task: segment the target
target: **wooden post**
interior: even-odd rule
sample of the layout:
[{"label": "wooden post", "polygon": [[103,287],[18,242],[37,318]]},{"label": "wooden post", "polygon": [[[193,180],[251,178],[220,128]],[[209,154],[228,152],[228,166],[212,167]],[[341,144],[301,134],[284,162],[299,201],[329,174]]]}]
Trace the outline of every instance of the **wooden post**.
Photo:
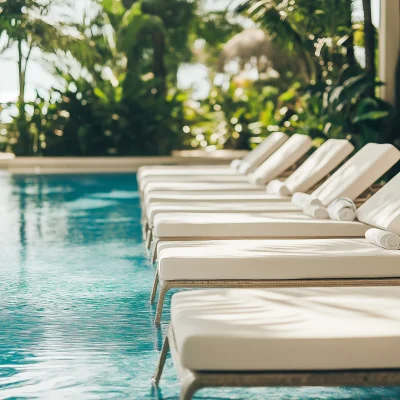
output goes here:
[{"label": "wooden post", "polygon": [[395,106],[396,96],[396,70],[400,49],[400,0],[381,0],[380,17],[379,44],[379,79],[386,84],[380,88],[380,97]]}]

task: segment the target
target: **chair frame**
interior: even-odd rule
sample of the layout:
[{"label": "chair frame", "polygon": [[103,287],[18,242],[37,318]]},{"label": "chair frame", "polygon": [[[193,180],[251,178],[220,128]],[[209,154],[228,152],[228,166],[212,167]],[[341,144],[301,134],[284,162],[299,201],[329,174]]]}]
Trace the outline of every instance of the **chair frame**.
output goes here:
[{"label": "chair frame", "polygon": [[400,369],[358,370],[304,371],[192,371],[180,365],[177,347],[174,336],[172,323],[169,328],[168,333],[164,341],[153,380],[154,385],[158,386],[164,367],[168,352],[171,352],[172,357],[179,376],[181,380],[180,400],[191,400],[196,392],[201,389],[216,387],[220,388],[227,387],[291,387],[322,386],[326,387],[349,386],[365,387],[384,386],[400,386]]}]

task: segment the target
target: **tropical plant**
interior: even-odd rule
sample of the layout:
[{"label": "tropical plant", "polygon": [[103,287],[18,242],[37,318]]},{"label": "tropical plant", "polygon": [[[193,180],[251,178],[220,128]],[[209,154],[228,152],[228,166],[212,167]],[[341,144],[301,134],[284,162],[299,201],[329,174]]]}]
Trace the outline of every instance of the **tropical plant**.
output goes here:
[{"label": "tropical plant", "polygon": [[[48,99],[37,93],[36,100],[26,103],[33,111],[28,123],[34,154],[46,156],[83,156],[168,154],[181,143],[182,128],[185,124],[182,104],[185,98],[183,94],[171,91],[165,99],[151,93],[153,82],[142,82],[140,89],[128,98],[123,98],[123,90],[121,84],[115,87],[110,81],[104,80],[95,83],[81,77],[76,79],[69,75],[63,75],[66,85],[63,90],[53,89]],[[9,143],[15,143],[18,138],[18,125],[9,123],[8,130]]]},{"label": "tropical plant", "polygon": [[166,95],[168,80],[175,85],[177,70],[181,62],[189,61],[191,54],[189,38],[192,24],[196,17],[197,1],[175,0],[167,2],[159,0],[141,0],[133,2],[129,7],[125,7],[119,0],[101,0],[103,9],[112,27],[117,49],[126,59],[127,83],[124,88],[127,93],[133,89],[140,76],[151,73],[155,88],[160,95]]},{"label": "tropical plant", "polygon": [[[394,114],[394,109],[387,103],[377,98],[368,96],[372,88],[381,84],[372,82],[366,75],[362,74],[357,76],[342,80],[336,84],[317,87],[311,86],[301,100],[301,110],[298,121],[293,127],[313,136],[341,138],[346,138],[353,141],[357,148],[371,141],[381,143],[387,141],[388,129],[388,124]],[[304,117],[307,113],[308,122],[302,130],[300,125],[304,124]],[[314,120],[313,124],[309,119]]]},{"label": "tropical plant", "polygon": [[58,0],[19,0],[2,2],[0,6],[0,31],[2,32],[5,44],[0,54],[11,48],[16,47],[17,56],[18,78],[19,92],[17,105],[18,111],[17,125],[18,129],[18,139],[14,147],[15,153],[27,155],[32,153],[32,140],[29,130],[26,109],[26,77],[31,57],[36,49],[40,50],[43,54],[51,54],[57,56],[72,56],[85,61],[95,52],[82,46],[82,37],[76,24],[67,21],[61,22],[48,17],[55,6],[66,5],[64,1]]},{"label": "tropical plant", "polygon": [[282,1],[268,0],[263,1],[253,0],[246,0],[237,8],[237,12],[251,19],[267,30],[273,40],[279,47],[300,57],[307,67],[309,77],[311,81],[318,82],[322,80],[330,82],[335,80],[341,73],[341,67],[345,65],[351,67],[346,69],[348,73],[354,74],[359,68],[354,56],[353,41],[353,28],[351,18],[351,2],[347,0]]}]

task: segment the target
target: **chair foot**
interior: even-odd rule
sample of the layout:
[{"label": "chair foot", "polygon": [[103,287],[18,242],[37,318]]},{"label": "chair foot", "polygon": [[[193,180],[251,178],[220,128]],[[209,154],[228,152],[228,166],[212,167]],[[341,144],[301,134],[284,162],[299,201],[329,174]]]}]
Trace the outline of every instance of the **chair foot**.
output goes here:
[{"label": "chair foot", "polygon": [[201,387],[195,376],[192,375],[183,380],[181,388],[180,396],[180,400],[192,400],[192,399],[194,395]]},{"label": "chair foot", "polygon": [[159,358],[156,369],[155,373],[152,380],[156,387],[157,386],[158,386],[164,367],[166,359],[168,354],[169,348],[169,341],[168,336],[166,336]]},{"label": "chair foot", "polygon": [[154,279],[153,283],[152,292],[151,290],[150,303],[152,304],[154,303],[157,292],[158,285],[159,281],[159,277],[158,270],[156,270]]}]

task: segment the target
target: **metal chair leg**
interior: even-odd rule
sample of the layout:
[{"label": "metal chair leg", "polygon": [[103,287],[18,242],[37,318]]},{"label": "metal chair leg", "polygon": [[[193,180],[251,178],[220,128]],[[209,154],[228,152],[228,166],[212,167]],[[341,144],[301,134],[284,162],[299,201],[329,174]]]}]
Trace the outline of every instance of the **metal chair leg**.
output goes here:
[{"label": "metal chair leg", "polygon": [[164,367],[167,356],[169,349],[169,341],[168,336],[166,336],[159,358],[156,369],[155,373],[152,379],[154,383],[157,387],[160,380]]},{"label": "metal chair leg", "polygon": [[145,242],[147,238],[148,228],[149,230],[148,222],[143,221],[142,230],[143,239]]},{"label": "metal chair leg", "polygon": [[151,261],[153,264],[157,261],[158,251],[158,241],[156,241],[153,246],[152,257],[151,256]]},{"label": "metal chair leg", "polygon": [[146,245],[147,250],[150,250],[151,245],[153,237],[152,238],[153,234],[152,236],[152,230],[149,229],[147,232]]},{"label": "metal chair leg", "polygon": [[157,292],[158,285],[159,281],[159,277],[158,270],[156,270],[154,279],[153,283],[152,292],[151,290],[150,303],[152,304],[154,303]]},{"label": "metal chair leg", "polygon": [[163,283],[160,288],[160,290],[157,305],[155,319],[154,321],[155,325],[160,325],[165,297],[166,294],[170,288],[167,284]]}]

